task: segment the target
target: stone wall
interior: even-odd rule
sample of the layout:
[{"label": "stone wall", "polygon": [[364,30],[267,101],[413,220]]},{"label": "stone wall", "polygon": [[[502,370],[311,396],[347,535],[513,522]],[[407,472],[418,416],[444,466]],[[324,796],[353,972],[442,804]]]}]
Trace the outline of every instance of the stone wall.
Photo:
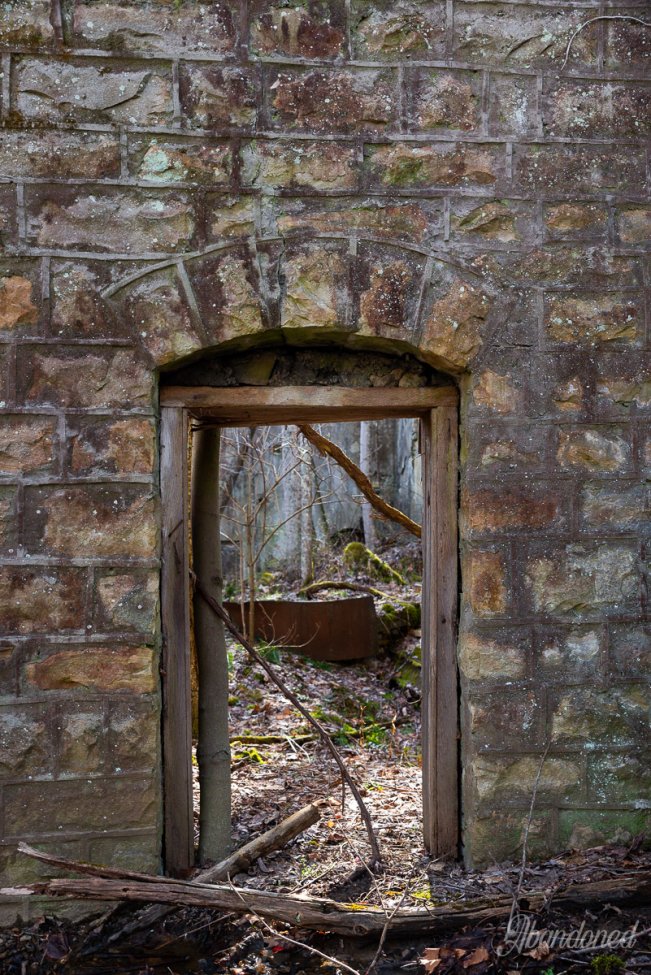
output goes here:
[{"label": "stone wall", "polygon": [[304,3],[89,0],[8,0],[0,14],[2,137],[0,143],[0,402],[0,672],[1,859],[4,882],[19,882],[33,872],[13,855],[18,837],[77,856],[156,870],[160,851],[157,371],[203,350],[287,341],[410,353],[458,378],[462,392],[462,598],[459,656],[461,670],[464,844],[469,861],[515,854],[541,754],[549,741],[531,837],[533,853],[636,832],[643,826],[648,767],[642,761],[649,640],[645,560],[648,556],[647,480],[651,463],[649,356],[643,253],[649,235],[644,142],[649,118],[643,77],[650,30],[632,19],[597,20],[569,41],[579,26],[600,15],[644,16],[645,3],[460,0],[308,0]]}]

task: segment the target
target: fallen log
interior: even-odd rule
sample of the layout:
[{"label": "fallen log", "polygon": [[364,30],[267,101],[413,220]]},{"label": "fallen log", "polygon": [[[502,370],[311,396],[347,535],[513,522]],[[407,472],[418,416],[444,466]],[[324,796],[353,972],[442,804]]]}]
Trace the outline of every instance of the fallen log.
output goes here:
[{"label": "fallen log", "polygon": [[[328,899],[223,885],[211,885],[168,878],[150,877],[145,880],[134,880],[131,872],[123,881],[113,877],[99,876],[47,880],[24,887],[0,889],[0,895],[19,896],[42,895],[110,901],[123,900],[218,909],[241,913],[253,912],[269,919],[284,922],[294,927],[330,931],[351,936],[381,934],[387,922],[385,910],[356,904],[338,903]],[[461,901],[415,910],[399,910],[391,917],[390,928],[393,935],[416,935],[455,930],[469,924],[475,924],[509,918],[513,903],[512,897],[500,897]],[[637,907],[651,903],[651,871],[645,870],[607,880],[570,885],[552,897],[555,909],[583,908],[606,902],[618,906],[633,904]],[[550,891],[523,891],[521,899],[529,912],[548,906],[550,899]],[[65,864],[67,870],[89,873],[89,866],[40,853],[38,859],[58,865]],[[95,868],[98,873],[106,873],[107,868]]]}]

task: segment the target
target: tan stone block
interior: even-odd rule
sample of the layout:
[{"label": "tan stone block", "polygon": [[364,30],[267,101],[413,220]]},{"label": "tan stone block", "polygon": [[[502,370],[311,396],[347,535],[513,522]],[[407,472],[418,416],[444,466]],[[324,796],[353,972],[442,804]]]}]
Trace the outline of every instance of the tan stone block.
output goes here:
[{"label": "tan stone block", "polygon": [[634,244],[646,242],[651,238],[651,208],[639,206],[632,206],[620,209],[618,217],[619,236],[623,242]]},{"label": "tan stone block", "polygon": [[546,228],[556,236],[581,236],[585,235],[594,236],[602,236],[607,228],[607,212],[604,205],[595,203],[583,203],[565,202],[556,204],[547,204],[544,209],[544,220]]},{"label": "tan stone block", "polygon": [[131,140],[130,145],[132,169],[139,180],[162,185],[191,182],[213,186],[230,183],[233,161],[230,145],[206,145],[203,141],[199,143],[187,142],[159,136]]},{"label": "tan stone block", "polygon": [[[474,761],[474,777],[479,800],[530,800],[541,765],[541,755],[525,755],[508,758],[477,755]],[[548,756],[543,763],[537,790],[538,799],[552,799],[559,803],[583,795],[583,762],[581,758],[565,758]]]},{"label": "tan stone block", "polygon": [[52,748],[45,713],[41,715],[36,711],[13,707],[0,710],[0,777],[20,778],[47,771],[52,771],[51,764]]},{"label": "tan stone block", "polygon": [[257,110],[256,94],[257,72],[233,66],[211,65],[199,65],[184,63],[180,75],[182,105],[188,124],[215,130],[233,126],[242,127],[252,127],[255,122]]},{"label": "tan stone block", "polygon": [[139,779],[100,779],[61,780],[56,782],[29,782],[5,787],[5,827],[7,837],[20,839],[23,835],[41,832],[50,833],[58,831],[93,832],[112,829],[150,828],[157,825],[160,802],[158,787],[148,778]]},{"label": "tan stone block", "polygon": [[83,629],[85,621],[85,604],[86,574],[85,570],[73,568],[44,567],[0,566],[0,632],[23,634]]},{"label": "tan stone block", "polygon": [[68,262],[55,266],[52,275],[51,288],[52,310],[52,327],[58,336],[87,336],[95,339],[99,337],[124,337],[126,333],[125,325],[101,293],[104,282],[100,280],[98,274],[86,266]]},{"label": "tan stone block", "polygon": [[603,689],[587,688],[572,689],[561,695],[553,707],[551,733],[552,741],[579,745],[585,742],[622,746],[638,741],[648,741],[649,727],[648,704],[648,688],[643,684]]},{"label": "tan stone block", "polygon": [[57,419],[53,417],[16,415],[17,416],[3,415],[0,419],[0,474],[7,475],[34,472],[48,468],[54,462],[54,448]]},{"label": "tan stone block", "polygon": [[372,176],[383,186],[392,186],[396,188],[443,186],[482,186],[494,184],[499,174],[501,163],[493,144],[450,144],[418,145],[394,143],[390,145],[372,147],[368,152],[368,167]]},{"label": "tan stone block", "polygon": [[479,289],[457,279],[453,284],[447,294],[434,300],[429,310],[423,326],[423,332],[419,345],[423,351],[440,359],[453,367],[464,368],[468,365],[482,346],[482,335],[484,326],[490,307],[489,297]]},{"label": "tan stone block", "polygon": [[25,499],[26,546],[35,551],[45,551],[51,554],[92,557],[128,556],[135,559],[155,557],[157,553],[159,529],[156,500],[144,489],[130,485],[119,486],[71,485],[58,488],[28,488]]},{"label": "tan stone block", "polygon": [[260,140],[244,145],[242,152],[242,179],[244,184],[271,190],[275,188],[292,188],[296,190],[354,190],[357,186],[360,155],[357,147],[328,142],[303,141],[299,142],[279,142]]},{"label": "tan stone block", "polygon": [[445,55],[445,4],[440,0],[433,0],[425,5],[411,5],[406,9],[374,2],[355,5],[354,11],[358,17],[352,37],[355,51],[360,58],[380,59],[388,61],[406,61],[411,58],[419,60],[436,58],[441,60]]},{"label": "tan stone block", "polygon": [[591,526],[621,528],[642,527],[648,523],[651,513],[649,509],[649,488],[643,484],[629,484],[620,481],[617,485],[600,482],[586,484],[582,491],[581,502],[581,516],[583,524]]},{"label": "tan stone block", "polygon": [[322,200],[311,202],[283,197],[275,203],[275,222],[279,232],[285,235],[293,231],[300,232],[312,230],[322,234],[355,232],[360,236],[368,236],[424,242],[434,239],[440,231],[441,219],[439,202],[422,201],[405,203],[381,201],[365,198],[348,198],[344,200]]},{"label": "tan stone block", "polygon": [[522,238],[521,228],[524,219],[521,209],[512,203],[501,201],[483,202],[480,206],[475,206],[476,200],[462,201],[456,201],[449,225],[458,234],[475,236],[481,239],[496,240],[505,243]]},{"label": "tan stone block", "polygon": [[468,815],[464,830],[464,845],[469,867],[478,868],[483,865],[493,867],[496,862],[517,860],[522,854],[522,846],[526,838],[528,856],[533,859],[543,859],[556,852],[551,833],[548,813],[537,810],[531,819],[525,811],[514,810],[510,812],[492,810],[478,817]]},{"label": "tan stone block", "polygon": [[51,20],[51,13],[49,0],[20,0],[15,3],[7,3],[3,8],[2,18],[0,20],[0,43],[9,47],[13,46],[38,48],[51,45],[54,40],[54,31]]},{"label": "tan stone block", "polygon": [[471,551],[468,556],[466,562],[468,599],[471,609],[476,615],[482,617],[505,613],[507,604],[506,570],[503,556],[499,552],[487,551]]},{"label": "tan stone block", "polygon": [[258,209],[258,203],[255,199],[246,197],[226,199],[222,196],[211,198],[209,202],[208,222],[209,236],[211,240],[220,240],[232,238],[254,236],[256,232]]},{"label": "tan stone block", "polygon": [[610,472],[625,469],[630,462],[630,446],[617,432],[607,434],[595,429],[573,429],[559,431],[557,458],[562,467],[578,467],[589,470]]},{"label": "tan stone block", "polygon": [[203,343],[193,320],[193,315],[180,283],[175,279],[173,271],[167,270],[147,276],[128,289],[124,295],[124,313],[130,323],[133,335],[138,337],[157,365],[164,365],[198,350]]},{"label": "tan stone block", "polygon": [[599,629],[573,628],[565,632],[554,632],[541,638],[539,663],[545,672],[551,674],[570,674],[574,676],[587,674],[594,675],[600,671],[604,656],[602,646],[603,640]]},{"label": "tan stone block", "polygon": [[11,177],[23,176],[31,178],[94,179],[117,177],[120,171],[120,141],[113,135],[86,131],[82,134],[41,130],[29,132],[5,130],[0,145],[0,176]]},{"label": "tan stone block", "polygon": [[116,407],[120,409],[152,407],[153,379],[151,371],[128,349],[98,351],[58,348],[42,348],[37,350],[30,349],[29,354],[19,358],[19,383],[26,402],[68,407]]},{"label": "tan stone block", "polygon": [[638,594],[639,578],[635,553],[628,547],[604,544],[593,549],[578,544],[568,546],[551,557],[530,558],[526,569],[525,578],[535,610],[539,612],[559,614],[619,610],[628,604],[634,604]]},{"label": "tan stone block", "polygon": [[13,329],[18,326],[35,324],[38,319],[38,310],[32,299],[32,282],[27,278],[16,275],[5,277],[0,277],[0,329]]},{"label": "tan stone block", "polygon": [[473,399],[476,404],[501,414],[511,413],[521,408],[523,399],[522,391],[513,385],[510,376],[503,376],[486,368],[478,377],[473,390]]},{"label": "tan stone block", "polygon": [[420,72],[420,83],[417,89],[415,105],[414,124],[417,130],[448,129],[469,131],[478,127],[481,116],[481,87],[479,74],[471,72],[436,71]]},{"label": "tan stone block", "polygon": [[97,602],[96,606],[101,630],[107,627],[119,630],[132,630],[152,634],[156,632],[158,617],[159,581],[158,572],[148,572],[144,570],[126,571],[113,570],[109,573],[100,575],[96,585]]},{"label": "tan stone block", "polygon": [[286,328],[338,327],[345,319],[342,303],[342,287],[345,295],[345,277],[346,267],[339,252],[320,249],[297,254],[286,261],[286,291],[281,313],[281,325]]},{"label": "tan stone block", "polygon": [[85,711],[80,709],[75,713],[61,715],[58,720],[60,751],[60,772],[65,774],[74,773],[90,773],[98,771],[104,763],[104,740],[106,736],[103,713],[94,711]]},{"label": "tan stone block", "polygon": [[120,869],[157,875],[160,871],[161,855],[160,831],[153,831],[148,834],[136,836],[118,836],[91,840],[89,846],[90,850],[89,859],[91,863],[107,865]]},{"label": "tan stone block", "polygon": [[468,680],[478,681],[505,678],[518,679],[526,676],[527,658],[527,648],[524,642],[520,643],[491,639],[486,635],[471,633],[462,633],[459,640],[459,664],[462,675]]},{"label": "tan stone block", "polygon": [[146,706],[136,701],[113,706],[109,724],[111,743],[110,759],[114,770],[134,771],[159,768],[161,753],[161,724],[159,707],[154,704]]},{"label": "tan stone block", "polygon": [[93,473],[153,474],[155,456],[156,434],[153,422],[147,419],[129,418],[113,420],[94,417],[90,418],[71,419],[68,426],[68,442],[70,470],[76,475],[85,475]]},{"label": "tan stone block", "polygon": [[559,295],[549,297],[546,302],[545,315],[545,326],[549,336],[552,340],[565,343],[606,343],[614,341],[633,341],[639,336],[639,302],[630,297],[611,295],[600,295],[578,298]]},{"label": "tan stone block", "polygon": [[27,683],[42,691],[69,691],[73,690],[120,693],[125,692],[141,694],[152,693],[157,687],[156,655],[153,649],[147,646],[130,647],[102,646],[90,645],[80,649],[66,648],[34,662],[28,663],[25,668],[25,676]]},{"label": "tan stone block", "polygon": [[643,410],[651,406],[651,381],[643,377],[631,379],[612,377],[600,377],[597,382],[597,393],[618,405],[627,408],[634,404]]},{"label": "tan stone block", "polygon": [[492,135],[510,135],[523,136],[537,133],[538,127],[538,112],[536,82],[535,78],[528,76],[492,74],[488,100],[488,129]]}]

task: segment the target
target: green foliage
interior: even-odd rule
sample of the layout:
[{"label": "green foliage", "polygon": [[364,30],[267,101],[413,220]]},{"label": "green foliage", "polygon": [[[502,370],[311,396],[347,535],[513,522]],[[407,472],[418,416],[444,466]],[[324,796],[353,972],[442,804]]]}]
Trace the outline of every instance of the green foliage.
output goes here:
[{"label": "green foliage", "polygon": [[625,967],[625,963],[623,959],[616,955],[612,954],[604,955],[596,955],[591,961],[590,965],[593,975],[620,975],[623,971]]},{"label": "green foliage", "polygon": [[279,664],[281,660],[280,650],[277,646],[263,641],[257,647],[259,654],[268,662],[274,664]]},{"label": "green foliage", "polygon": [[354,571],[366,570],[371,575],[384,581],[397,583],[401,586],[405,584],[404,578],[383,560],[360,542],[351,542],[345,548],[343,554],[344,564]]}]

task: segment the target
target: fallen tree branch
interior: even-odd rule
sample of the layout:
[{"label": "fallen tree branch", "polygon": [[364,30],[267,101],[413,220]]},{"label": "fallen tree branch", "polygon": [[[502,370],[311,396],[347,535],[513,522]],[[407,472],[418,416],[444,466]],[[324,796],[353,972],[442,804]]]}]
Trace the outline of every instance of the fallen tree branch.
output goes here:
[{"label": "fallen tree branch", "polygon": [[367,476],[347,455],[341,448],[320,434],[310,424],[301,424],[297,427],[303,435],[322,455],[331,457],[349,476],[357,486],[366,499],[382,516],[399,524],[420,539],[422,532],[421,527],[407,515],[387,502],[377,494]]},{"label": "fallen tree branch", "polygon": [[376,868],[381,865],[382,859],[378,842],[367,806],[339,751],[324,727],[310,712],[277,674],[275,670],[257,651],[253,645],[235,625],[226,611],[203,587],[199,579],[191,572],[195,589],[220,619],[232,635],[242,646],[253,660],[261,667],[270,679],[315,729],[336,763],[358,806],[367,834],[371,850],[371,867]]},{"label": "fallen tree branch", "polygon": [[376,597],[389,601],[393,598],[377,589],[360,583],[348,582],[342,582],[325,580],[316,582],[304,587],[298,591],[298,595],[305,595],[309,599],[315,594],[320,591],[342,589],[366,593]]},{"label": "fallen tree branch", "polygon": [[[264,917],[286,923],[294,927],[330,931],[353,936],[381,935],[386,923],[387,913],[377,908],[343,904],[327,899],[244,888],[234,888],[227,884],[212,885],[152,876],[133,881],[133,872],[126,872],[125,880],[104,876],[110,868],[96,868],[39,852],[38,860],[62,866],[68,871],[89,874],[94,869],[99,876],[45,880],[28,886],[1,889],[0,895],[15,897],[42,895],[112,901],[117,900],[170,904],[176,906],[194,906],[246,913],[251,910]],[[466,925],[509,918],[512,898],[501,896],[422,909],[396,911],[391,922],[391,933],[397,935],[414,935],[456,930]],[[633,903],[637,907],[651,903],[651,870],[643,870],[606,880],[572,885],[557,893],[554,899],[555,909],[586,907],[607,903],[619,906]],[[547,905],[548,891],[526,891],[528,910],[534,911]]]}]

